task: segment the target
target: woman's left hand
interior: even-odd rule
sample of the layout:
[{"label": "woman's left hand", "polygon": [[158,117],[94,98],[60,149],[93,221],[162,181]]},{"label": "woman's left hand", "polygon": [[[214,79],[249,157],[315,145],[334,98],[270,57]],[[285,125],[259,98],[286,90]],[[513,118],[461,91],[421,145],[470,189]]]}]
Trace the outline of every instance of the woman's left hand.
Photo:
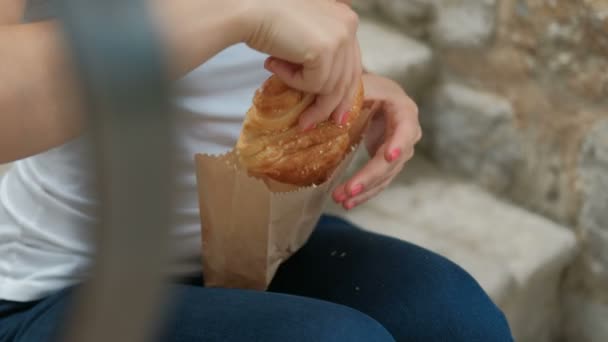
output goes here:
[{"label": "woman's left hand", "polygon": [[418,108],[414,102],[397,83],[389,79],[371,74],[364,74],[363,79],[365,90],[365,103],[372,108],[372,118],[366,134],[365,143],[371,158],[367,164],[345,183],[338,186],[333,193],[333,199],[347,210],[351,209],[365,202],[385,189],[400,172],[404,166],[414,155],[414,146],[422,138],[422,133],[418,118]]}]

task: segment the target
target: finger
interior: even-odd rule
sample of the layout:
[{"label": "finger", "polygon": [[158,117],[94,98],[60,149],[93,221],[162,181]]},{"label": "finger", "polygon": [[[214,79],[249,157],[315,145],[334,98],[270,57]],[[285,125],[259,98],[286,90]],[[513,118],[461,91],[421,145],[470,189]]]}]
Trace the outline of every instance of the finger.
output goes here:
[{"label": "finger", "polygon": [[403,170],[404,164],[402,164],[398,167],[394,168],[384,175],[382,179],[378,180],[375,184],[364,191],[360,193],[355,196],[348,197],[343,203],[349,200],[356,199],[362,196],[366,196],[366,194],[370,192],[374,192],[376,188],[381,187],[388,182],[389,183],[393,181],[395,177],[399,175],[402,170]]},{"label": "finger", "polygon": [[420,138],[421,134],[421,130],[417,123],[409,124],[410,123],[405,123],[398,126],[393,133],[389,136],[385,142],[386,147],[385,154],[385,158],[387,162],[392,163],[403,161],[405,158],[405,162],[413,157],[414,147]]},{"label": "finger", "polygon": [[342,65],[345,53],[344,48],[340,48],[335,52],[334,64],[328,80],[313,104],[302,113],[299,120],[299,125],[301,130],[308,130],[312,128],[317,124],[321,122],[326,121],[338,105],[344,95],[345,89],[341,87],[340,80],[343,75],[343,65]]},{"label": "finger", "polygon": [[324,87],[331,74],[331,68],[334,60],[333,56],[329,53],[329,49],[321,49],[324,51],[317,56],[308,60],[303,65],[294,64],[284,60],[275,57],[271,57],[266,60],[264,66],[267,70],[275,74],[286,84],[292,88],[311,93],[320,93]]},{"label": "finger", "polygon": [[387,129],[391,132],[387,136],[385,142],[387,146],[385,154],[385,159],[389,162],[394,162],[401,159],[405,152],[410,152],[411,148],[419,141],[422,135],[422,131],[417,118],[418,116],[417,109],[413,103],[399,106],[395,104],[385,103],[385,117]]},{"label": "finger", "polygon": [[359,43],[356,40],[350,44],[349,48],[346,53],[344,62],[346,75],[344,79],[345,97],[340,103],[332,115],[332,119],[339,125],[343,125],[347,122],[356,96],[359,89],[361,66],[360,57],[354,52],[359,50],[354,46]]},{"label": "finger", "polygon": [[411,160],[414,157],[415,151],[414,147],[415,146],[411,145],[406,147],[404,152],[401,153],[400,157],[392,162],[391,162],[395,167],[399,167],[399,166],[404,164]]},{"label": "finger", "polygon": [[[336,70],[336,76],[335,82],[329,92],[333,91],[340,95],[338,104],[332,111],[330,114],[336,124],[340,125],[342,121],[346,116],[347,109],[340,109],[341,104],[343,103],[345,98],[349,97],[348,90],[348,85],[352,76],[350,72],[350,67],[352,64],[349,49],[343,48],[338,59],[336,59],[336,64],[333,69]],[[349,45],[348,41],[345,46]]]},{"label": "finger", "polygon": [[334,191],[332,195],[333,200],[337,203],[341,203],[348,199],[348,195],[346,192],[346,184],[340,184]]},{"label": "finger", "polygon": [[349,196],[346,200],[348,200],[356,198],[360,196],[364,196],[367,192],[373,191],[376,187],[380,186],[388,181],[392,181],[403,169],[405,163],[403,163],[399,165],[390,169],[384,174],[383,174],[382,178],[378,179],[374,184],[370,186],[359,194],[353,196]]},{"label": "finger", "polygon": [[302,113],[299,120],[299,128],[305,131],[315,127],[319,123],[327,120],[330,115],[337,106],[342,96],[341,94],[334,94],[332,95],[321,95],[317,96],[315,102]]},{"label": "finger", "polygon": [[[349,197],[354,197],[382,183],[388,177],[394,177],[402,170],[406,162],[412,158],[414,149],[411,147],[403,153],[399,160],[391,163],[387,162],[384,158],[384,152],[385,144],[381,148],[375,155],[364,167],[361,171],[351,178],[351,179],[346,185],[346,191]],[[355,191],[362,187],[357,184],[364,184],[363,190]],[[369,180],[360,180],[367,176]]]},{"label": "finger", "polygon": [[389,186],[392,181],[394,177],[392,177],[387,179],[383,182],[377,186],[355,197],[348,199],[342,203],[343,209],[350,210],[366,202],[374,197],[383,191]]},{"label": "finger", "polygon": [[390,173],[386,175],[386,178],[367,191],[364,192],[356,196],[349,198],[342,202],[343,207],[348,210],[366,202],[370,199],[374,197],[386,189],[401,172],[403,169],[403,163],[397,168],[393,169]]},{"label": "finger", "polygon": [[386,141],[387,132],[386,119],[384,113],[379,113],[382,115],[377,115],[376,111],[374,111],[372,106],[371,120],[369,121],[367,129],[365,135],[365,145],[370,156],[373,156]]},{"label": "finger", "polygon": [[[397,163],[393,163],[384,175],[373,183],[362,190],[362,187],[356,187],[354,192],[350,195],[345,189],[348,185],[348,183],[342,186],[343,188],[338,188],[334,194],[334,199],[337,203],[341,203],[344,208],[348,210],[367,201],[369,199],[376,195],[387,187],[394,180],[396,176],[400,174],[407,160],[406,158],[402,158],[401,162]],[[382,160],[382,153],[377,153],[378,159]],[[353,176],[353,181],[355,181]]]},{"label": "finger", "polygon": [[386,161],[384,157],[384,152],[385,146],[383,145],[368,163],[349,180],[346,184],[346,192],[350,197],[354,197],[368,190],[385,179],[385,175],[389,174],[396,166]]},{"label": "finger", "polygon": [[324,86],[320,93],[323,95],[333,94],[339,92],[343,92],[342,86],[343,86],[344,69],[345,65],[344,63],[347,56],[345,49],[346,43],[341,44],[334,54],[334,58],[330,76]]},{"label": "finger", "polygon": [[276,74],[282,81],[289,85],[290,81],[292,83],[294,78],[298,77],[298,75],[302,70],[302,66],[274,57],[268,57],[264,64],[264,68],[272,73]]}]

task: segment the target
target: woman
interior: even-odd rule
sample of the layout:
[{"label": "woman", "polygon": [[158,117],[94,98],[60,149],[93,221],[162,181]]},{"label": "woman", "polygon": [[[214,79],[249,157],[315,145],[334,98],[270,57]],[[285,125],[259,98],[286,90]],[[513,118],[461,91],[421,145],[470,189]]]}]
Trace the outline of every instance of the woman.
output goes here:
[{"label": "woman", "polygon": [[[294,88],[317,93],[317,101],[299,119],[303,130],[330,117],[339,122],[349,109],[362,68],[356,38],[357,17],[344,5],[331,0],[159,0],[152,3],[168,46],[178,94],[175,101],[178,136],[176,203],[172,241],[175,252],[173,273],[184,280],[174,286],[175,298],[161,341],[512,341],[505,318],[467,272],[442,257],[405,242],[365,232],[337,218],[323,217],[308,244],[281,267],[267,292],[204,288],[199,263],[199,224],[192,156],[197,152],[221,152],[233,147],[253,92],[272,71]],[[60,330],[71,292],[84,277],[93,253],[86,229],[94,220],[95,199],[86,193],[91,173],[83,162],[81,105],[55,22],[19,23],[24,11],[24,0],[0,0],[0,46],[11,46],[0,54],[0,76],[0,162],[18,160],[0,183],[0,342],[52,341]],[[415,106],[396,83],[367,73],[364,78],[368,101],[377,101],[386,116],[377,118],[367,143],[373,156],[368,164],[345,184],[338,186],[332,197],[348,210],[367,200],[386,187],[412,155],[420,134]],[[333,250],[344,251],[345,258],[330,257]]]}]

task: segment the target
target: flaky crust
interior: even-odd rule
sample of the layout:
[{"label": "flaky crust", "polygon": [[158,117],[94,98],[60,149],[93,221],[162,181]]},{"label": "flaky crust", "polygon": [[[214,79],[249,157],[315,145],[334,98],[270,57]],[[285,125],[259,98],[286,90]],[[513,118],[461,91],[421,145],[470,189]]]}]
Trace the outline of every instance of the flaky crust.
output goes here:
[{"label": "flaky crust", "polygon": [[249,110],[236,148],[240,163],[254,176],[268,177],[280,182],[300,186],[307,186],[324,182],[332,173],[359,137],[354,135],[354,127],[360,126],[359,120],[363,102],[363,86],[361,85],[347,121],[344,125],[338,125],[329,120],[306,132],[301,132],[297,125],[300,114],[311,105],[315,97],[290,88],[275,76],[271,76],[256,92],[252,106]]}]

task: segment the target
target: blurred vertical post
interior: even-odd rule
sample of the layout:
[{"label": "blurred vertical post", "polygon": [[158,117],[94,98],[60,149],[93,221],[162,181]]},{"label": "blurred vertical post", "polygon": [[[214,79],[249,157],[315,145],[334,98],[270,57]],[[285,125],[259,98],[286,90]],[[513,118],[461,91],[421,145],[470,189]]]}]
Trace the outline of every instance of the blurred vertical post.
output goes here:
[{"label": "blurred vertical post", "polygon": [[160,316],[159,308],[163,299],[163,273],[168,257],[167,241],[171,200],[169,196],[171,174],[172,132],[166,62],[161,42],[145,0],[60,0],[59,17],[63,24],[66,39],[85,93],[88,107],[92,162],[97,170],[97,192],[100,199],[99,222],[93,231],[96,239],[96,258],[92,266],[91,277],[75,295],[73,309],[70,315],[64,340],[71,342],[123,341],[134,342],[151,340]]}]

